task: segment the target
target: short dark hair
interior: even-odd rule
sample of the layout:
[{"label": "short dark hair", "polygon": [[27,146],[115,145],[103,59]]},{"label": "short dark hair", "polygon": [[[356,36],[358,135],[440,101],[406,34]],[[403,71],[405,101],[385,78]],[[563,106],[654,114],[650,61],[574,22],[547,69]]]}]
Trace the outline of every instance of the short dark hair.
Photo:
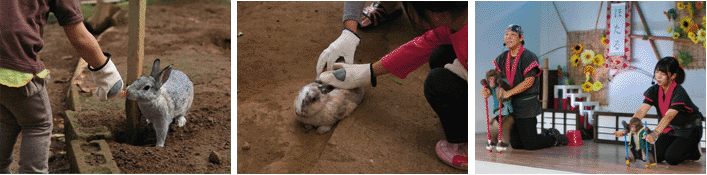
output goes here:
[{"label": "short dark hair", "polygon": [[661,59],[660,59],[656,65],[655,68],[654,72],[659,71],[676,75],[675,82],[678,84],[682,84],[684,81],[686,76],[684,71],[682,67],[681,68],[679,62],[676,58],[672,57],[665,57]]}]

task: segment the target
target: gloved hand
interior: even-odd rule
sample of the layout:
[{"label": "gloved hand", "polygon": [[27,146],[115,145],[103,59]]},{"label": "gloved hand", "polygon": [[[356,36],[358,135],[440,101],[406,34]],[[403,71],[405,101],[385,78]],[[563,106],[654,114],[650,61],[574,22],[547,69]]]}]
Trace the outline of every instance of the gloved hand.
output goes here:
[{"label": "gloved hand", "polygon": [[372,64],[355,64],[335,63],[333,67],[335,71],[325,72],[319,75],[318,80],[322,81],[322,83],[331,85],[338,88],[348,89],[352,89],[365,86],[372,85],[374,88],[376,84],[376,78],[372,74]]},{"label": "gloved hand", "polygon": [[104,54],[107,58],[106,62],[103,66],[96,68],[92,68],[89,64],[88,68],[91,72],[94,81],[98,86],[95,93],[101,101],[105,101],[113,97],[119,93],[123,88],[123,82],[121,77],[114,64],[111,60],[111,54],[104,52]]},{"label": "gloved hand", "polygon": [[444,66],[444,68],[445,68],[460,76],[460,77],[468,81],[467,76],[467,69],[460,63],[458,59],[456,59],[452,62],[454,63],[449,63]]},{"label": "gloved hand", "polygon": [[361,39],[354,33],[347,29],[343,29],[341,36],[337,40],[330,44],[328,48],[321,53],[317,63],[316,70],[318,75],[327,70],[333,70],[332,67],[339,57],[343,57],[345,63],[353,64],[355,50]]}]

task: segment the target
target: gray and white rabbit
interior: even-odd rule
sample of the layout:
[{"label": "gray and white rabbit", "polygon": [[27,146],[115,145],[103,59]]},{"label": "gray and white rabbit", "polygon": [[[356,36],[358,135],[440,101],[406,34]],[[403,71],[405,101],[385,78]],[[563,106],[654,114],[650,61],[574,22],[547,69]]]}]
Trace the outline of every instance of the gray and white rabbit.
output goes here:
[{"label": "gray and white rabbit", "polygon": [[185,117],[191,106],[194,97],[193,88],[193,84],[189,79],[187,75],[182,72],[177,70],[172,70],[171,64],[161,71],[159,70],[160,64],[160,60],[156,59],[153,64],[150,76],[144,77],[140,77],[127,88],[127,98],[136,101],[142,114],[146,119],[149,125],[151,121],[156,132],[156,147],[163,147],[170,124],[175,120],[179,127],[185,126],[186,121]]},{"label": "gray and white rabbit", "polygon": [[364,94],[364,88],[358,88],[349,90],[345,89],[336,88],[331,85],[325,84],[318,80],[304,86],[298,93],[298,95],[294,103],[294,107],[296,116],[296,120],[304,123],[306,129],[311,129],[315,126],[318,127],[317,131],[319,134],[323,134],[329,131],[334,124],[347,116],[362,102]]}]

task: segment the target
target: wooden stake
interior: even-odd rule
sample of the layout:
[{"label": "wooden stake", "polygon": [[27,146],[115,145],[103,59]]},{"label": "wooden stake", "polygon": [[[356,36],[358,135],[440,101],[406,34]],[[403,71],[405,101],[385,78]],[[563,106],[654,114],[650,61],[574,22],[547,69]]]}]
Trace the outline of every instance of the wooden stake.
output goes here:
[{"label": "wooden stake", "polygon": [[566,36],[569,36],[569,34],[565,24],[555,4],[555,2],[552,2],[553,5],[559,18],[564,30],[565,30]]},{"label": "wooden stake", "polygon": [[[131,0],[129,3],[129,29],[128,58],[127,63],[128,65],[126,83],[133,83],[142,73],[144,50],[145,22],[146,0]],[[140,112],[136,102],[128,99],[126,99],[126,122],[128,126],[127,130],[128,132],[128,143],[134,143],[140,118]]]},{"label": "wooden stake", "polygon": [[600,5],[599,11],[597,15],[597,18],[595,24],[595,30],[597,29],[598,25],[599,18],[602,17],[599,15],[601,15],[603,4],[603,0]]},{"label": "wooden stake", "polygon": [[548,95],[548,89],[550,89],[548,81],[549,75],[548,76],[549,70],[549,65],[548,67],[549,57],[548,59],[547,57],[542,60],[544,61],[542,69],[543,77],[543,87],[545,87],[542,91],[542,109],[547,109],[548,102],[549,98],[548,100],[549,93]]},{"label": "wooden stake", "polygon": [[[652,36],[649,27],[646,22],[643,16],[642,11],[640,7],[636,1],[633,2],[633,3],[636,9],[644,27],[644,29],[646,33],[647,36]],[[657,59],[660,60],[661,58],[661,57],[654,42],[654,40],[649,40],[649,41]]]},{"label": "wooden stake", "polygon": [[[691,39],[683,38],[674,39],[670,37],[659,36],[655,36],[637,35],[630,35],[630,38],[634,38],[643,39],[644,37],[648,39],[649,40],[666,40],[678,42],[687,42],[692,43]],[[700,41],[697,43],[703,43],[706,41]]]}]

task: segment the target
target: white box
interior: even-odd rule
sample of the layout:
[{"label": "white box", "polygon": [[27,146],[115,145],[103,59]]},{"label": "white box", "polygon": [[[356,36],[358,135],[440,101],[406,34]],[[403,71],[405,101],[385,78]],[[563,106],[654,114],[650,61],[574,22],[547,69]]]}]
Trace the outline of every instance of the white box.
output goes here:
[{"label": "white box", "polygon": [[598,128],[598,133],[604,133],[613,134],[614,130],[615,132],[616,130],[612,128]]},{"label": "white box", "polygon": [[567,113],[567,116],[568,120],[571,119],[577,119],[577,114],[573,113]]},{"label": "white box", "polygon": [[598,126],[603,127],[612,127],[612,128],[616,126],[616,120],[615,116],[609,116],[599,115],[598,118]]},{"label": "white box", "polygon": [[[598,139],[605,140],[615,140],[616,137],[612,134],[598,134]],[[621,139],[624,137],[620,138]],[[622,139],[621,141],[623,141]]]}]

